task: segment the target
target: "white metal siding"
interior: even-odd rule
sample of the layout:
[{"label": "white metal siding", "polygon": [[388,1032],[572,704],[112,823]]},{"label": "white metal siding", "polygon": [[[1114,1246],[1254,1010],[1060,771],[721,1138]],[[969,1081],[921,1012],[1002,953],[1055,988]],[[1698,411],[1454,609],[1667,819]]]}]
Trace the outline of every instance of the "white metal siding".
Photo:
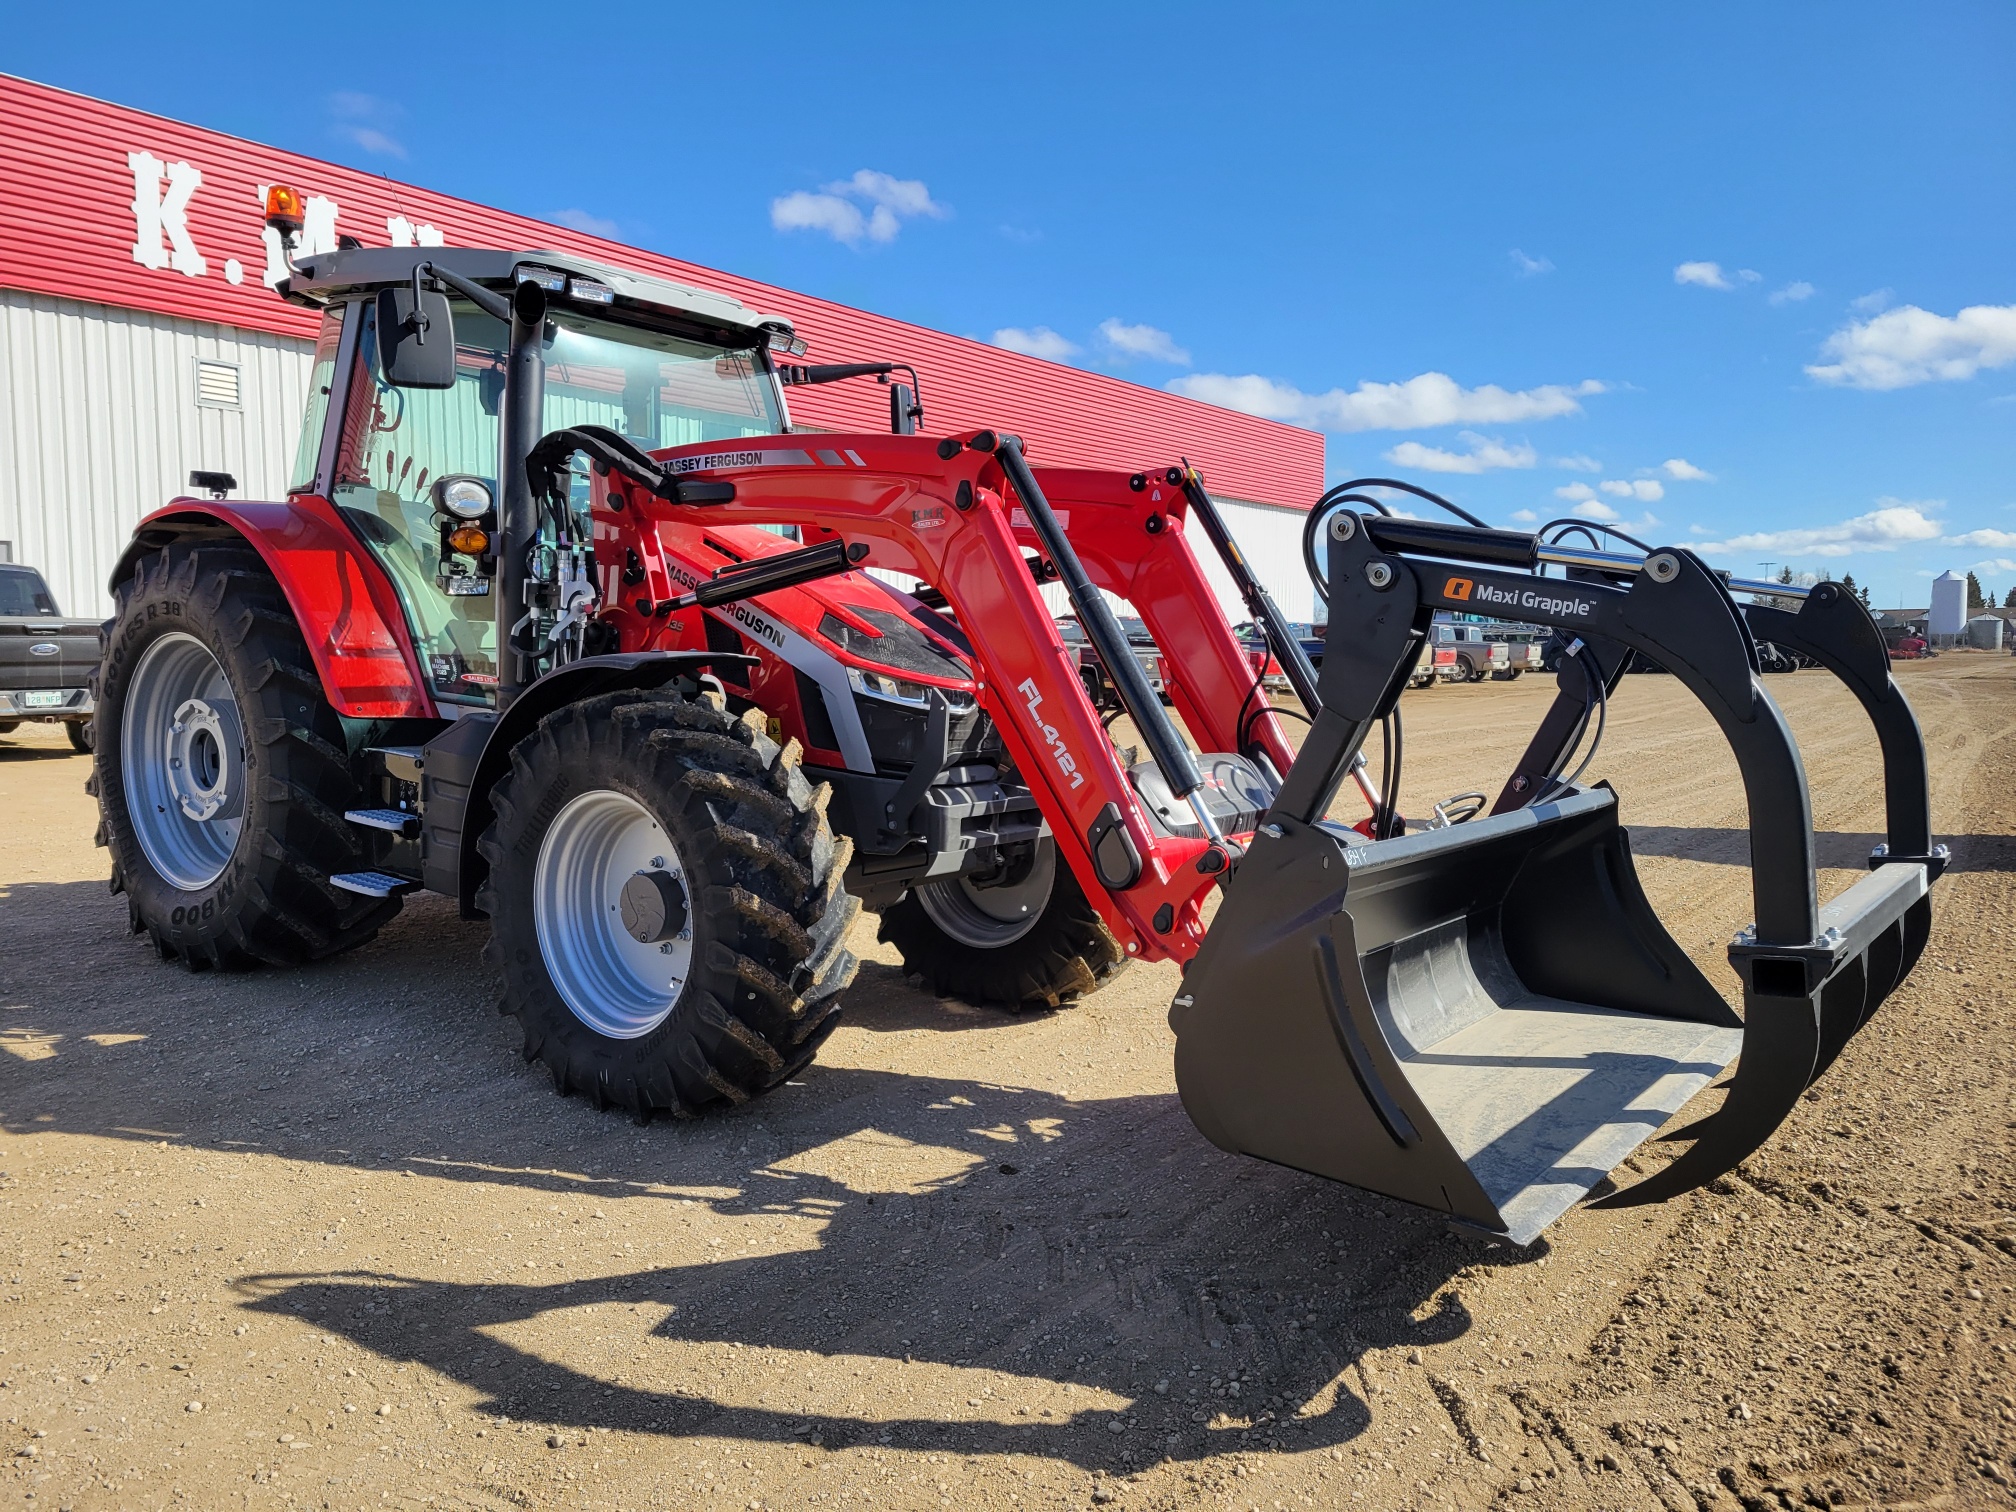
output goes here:
[{"label": "white metal siding", "polygon": [[[1254,573],[1289,621],[1314,621],[1315,592],[1302,561],[1301,535],[1307,512],[1214,497],[1225,524]],[[1231,621],[1236,623],[1249,617],[1231,579],[1203,530],[1193,523],[1187,527],[1191,544]]]},{"label": "white metal siding", "polygon": [[[229,471],[241,485],[235,497],[272,500],[285,497],[311,361],[312,343],[294,338],[0,288],[0,540],[11,540],[16,560],[41,568],[68,615],[109,615],[112,605],[104,581],[140,516],[187,492],[190,470]],[[242,403],[235,408],[198,405],[198,359],[237,365]]]}]

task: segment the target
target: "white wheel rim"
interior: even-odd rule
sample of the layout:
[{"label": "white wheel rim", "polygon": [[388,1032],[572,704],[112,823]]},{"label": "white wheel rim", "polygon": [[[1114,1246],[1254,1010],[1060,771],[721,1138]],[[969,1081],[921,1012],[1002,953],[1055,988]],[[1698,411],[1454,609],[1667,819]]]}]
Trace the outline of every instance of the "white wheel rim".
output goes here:
[{"label": "white wheel rim", "polygon": [[644,806],[622,792],[597,790],[575,797],[556,814],[543,837],[534,876],[533,897],[537,937],[548,974],[570,1011],[590,1029],[611,1039],[635,1039],[654,1031],[669,1017],[692,971],[693,945],[690,908],[684,929],[662,940],[638,940],[625,922],[623,893],[631,879],[656,873],[669,878],[684,893],[684,865],[670,836]]},{"label": "white wheel rim", "polygon": [[1054,842],[1047,837],[1037,842],[1037,850],[1028,875],[1018,883],[996,887],[978,887],[965,877],[924,884],[914,889],[920,906],[938,927],[955,941],[977,949],[997,949],[1020,940],[1030,932],[1044,912],[1054,888],[1057,862]]},{"label": "white wheel rim", "polygon": [[195,892],[214,882],[228,865],[243,827],[245,768],[243,726],[235,696],[217,658],[198,638],[178,631],[158,638],[143,654],[128,689],[121,726],[121,769],[128,813],[145,856],[162,878],[180,891]]}]

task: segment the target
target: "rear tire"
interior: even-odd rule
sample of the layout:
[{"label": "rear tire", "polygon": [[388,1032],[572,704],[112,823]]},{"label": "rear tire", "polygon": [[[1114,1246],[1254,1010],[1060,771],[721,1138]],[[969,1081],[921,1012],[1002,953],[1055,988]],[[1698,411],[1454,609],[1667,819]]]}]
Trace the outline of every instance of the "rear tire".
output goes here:
[{"label": "rear tire", "polygon": [[66,734],[73,750],[81,754],[92,754],[94,747],[95,721],[91,720],[66,721]]},{"label": "rear tire", "polygon": [[341,721],[327,703],[292,613],[260,558],[246,547],[206,542],[172,545],[142,560],[133,576],[115,589],[118,604],[94,687],[94,771],[86,786],[101,806],[97,842],[112,851],[111,891],[126,895],[132,932],[148,934],[160,954],[193,970],[303,964],[365,943],[399,911],[398,900],[365,897],[333,887],[329,875],[369,864],[362,840],[341,817],[359,798]]},{"label": "rear tire", "polygon": [[998,907],[989,915],[987,892],[956,878],[915,887],[882,915],[878,939],[895,946],[907,971],[940,995],[1021,1013],[1062,1007],[1107,984],[1130,964],[1125,952],[1085,896],[1069,867],[1056,858],[1053,842],[1046,851],[1053,876],[1046,898],[1030,905],[1031,918],[1019,927],[1008,922],[1015,910]]},{"label": "rear tire", "polygon": [[491,873],[476,899],[493,921],[486,957],[505,977],[501,1011],[519,1019],[525,1059],[543,1062],[561,1093],[580,1092],[643,1120],[661,1111],[682,1117],[745,1102],[798,1074],[833,1029],[857,963],[843,940],[861,905],[841,887],[852,841],[834,838],[825,814],[831,790],[802,776],[797,742],[780,747],[764,733],[759,715],[737,720],[717,703],[633,691],[584,700],[548,715],[511,753],[511,770],[492,790],[495,819],[479,844]]}]

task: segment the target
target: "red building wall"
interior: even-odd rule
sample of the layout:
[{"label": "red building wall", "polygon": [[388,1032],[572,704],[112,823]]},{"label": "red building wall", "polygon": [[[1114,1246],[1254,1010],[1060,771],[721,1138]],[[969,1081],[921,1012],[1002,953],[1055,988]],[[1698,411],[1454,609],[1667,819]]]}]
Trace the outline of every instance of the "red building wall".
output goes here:
[{"label": "red building wall", "polygon": [[[278,299],[266,285],[271,254],[261,226],[264,185],[283,181],[311,197],[308,251],[340,232],[369,245],[438,244],[568,252],[730,294],[758,310],[790,317],[817,362],[894,358],[913,362],[922,375],[931,431],[995,426],[1022,434],[1035,457],[1048,464],[1137,468],[1163,465],[1184,454],[1203,469],[1214,494],[1306,509],[1323,490],[1324,449],[1321,435],[997,348],[389,180],[0,74],[0,286],[295,336],[311,336],[316,319]],[[791,410],[799,423],[835,429],[879,429],[887,425],[886,393],[871,384],[794,391]]]}]

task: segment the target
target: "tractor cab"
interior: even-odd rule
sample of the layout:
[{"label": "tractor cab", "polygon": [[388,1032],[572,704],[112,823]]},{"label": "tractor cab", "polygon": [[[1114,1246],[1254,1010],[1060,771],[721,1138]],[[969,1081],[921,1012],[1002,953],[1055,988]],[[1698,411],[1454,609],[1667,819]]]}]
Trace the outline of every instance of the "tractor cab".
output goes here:
[{"label": "tractor cab", "polygon": [[[398,593],[432,697],[444,705],[493,705],[511,670],[499,664],[498,644],[525,614],[525,564],[499,552],[506,499],[497,479],[503,432],[517,422],[519,456],[540,436],[566,427],[599,426],[644,449],[782,433],[790,425],[774,356],[804,351],[786,319],[758,314],[731,298],[546,251],[357,248],[302,260],[282,293],[326,312],[316,349],[297,468],[289,491],[327,497],[386,570]],[[564,519],[549,515],[510,539],[539,539],[535,551],[554,552],[588,540],[588,488],[581,479]],[[536,320],[516,318],[537,304]],[[446,294],[420,287],[439,280]]]}]

